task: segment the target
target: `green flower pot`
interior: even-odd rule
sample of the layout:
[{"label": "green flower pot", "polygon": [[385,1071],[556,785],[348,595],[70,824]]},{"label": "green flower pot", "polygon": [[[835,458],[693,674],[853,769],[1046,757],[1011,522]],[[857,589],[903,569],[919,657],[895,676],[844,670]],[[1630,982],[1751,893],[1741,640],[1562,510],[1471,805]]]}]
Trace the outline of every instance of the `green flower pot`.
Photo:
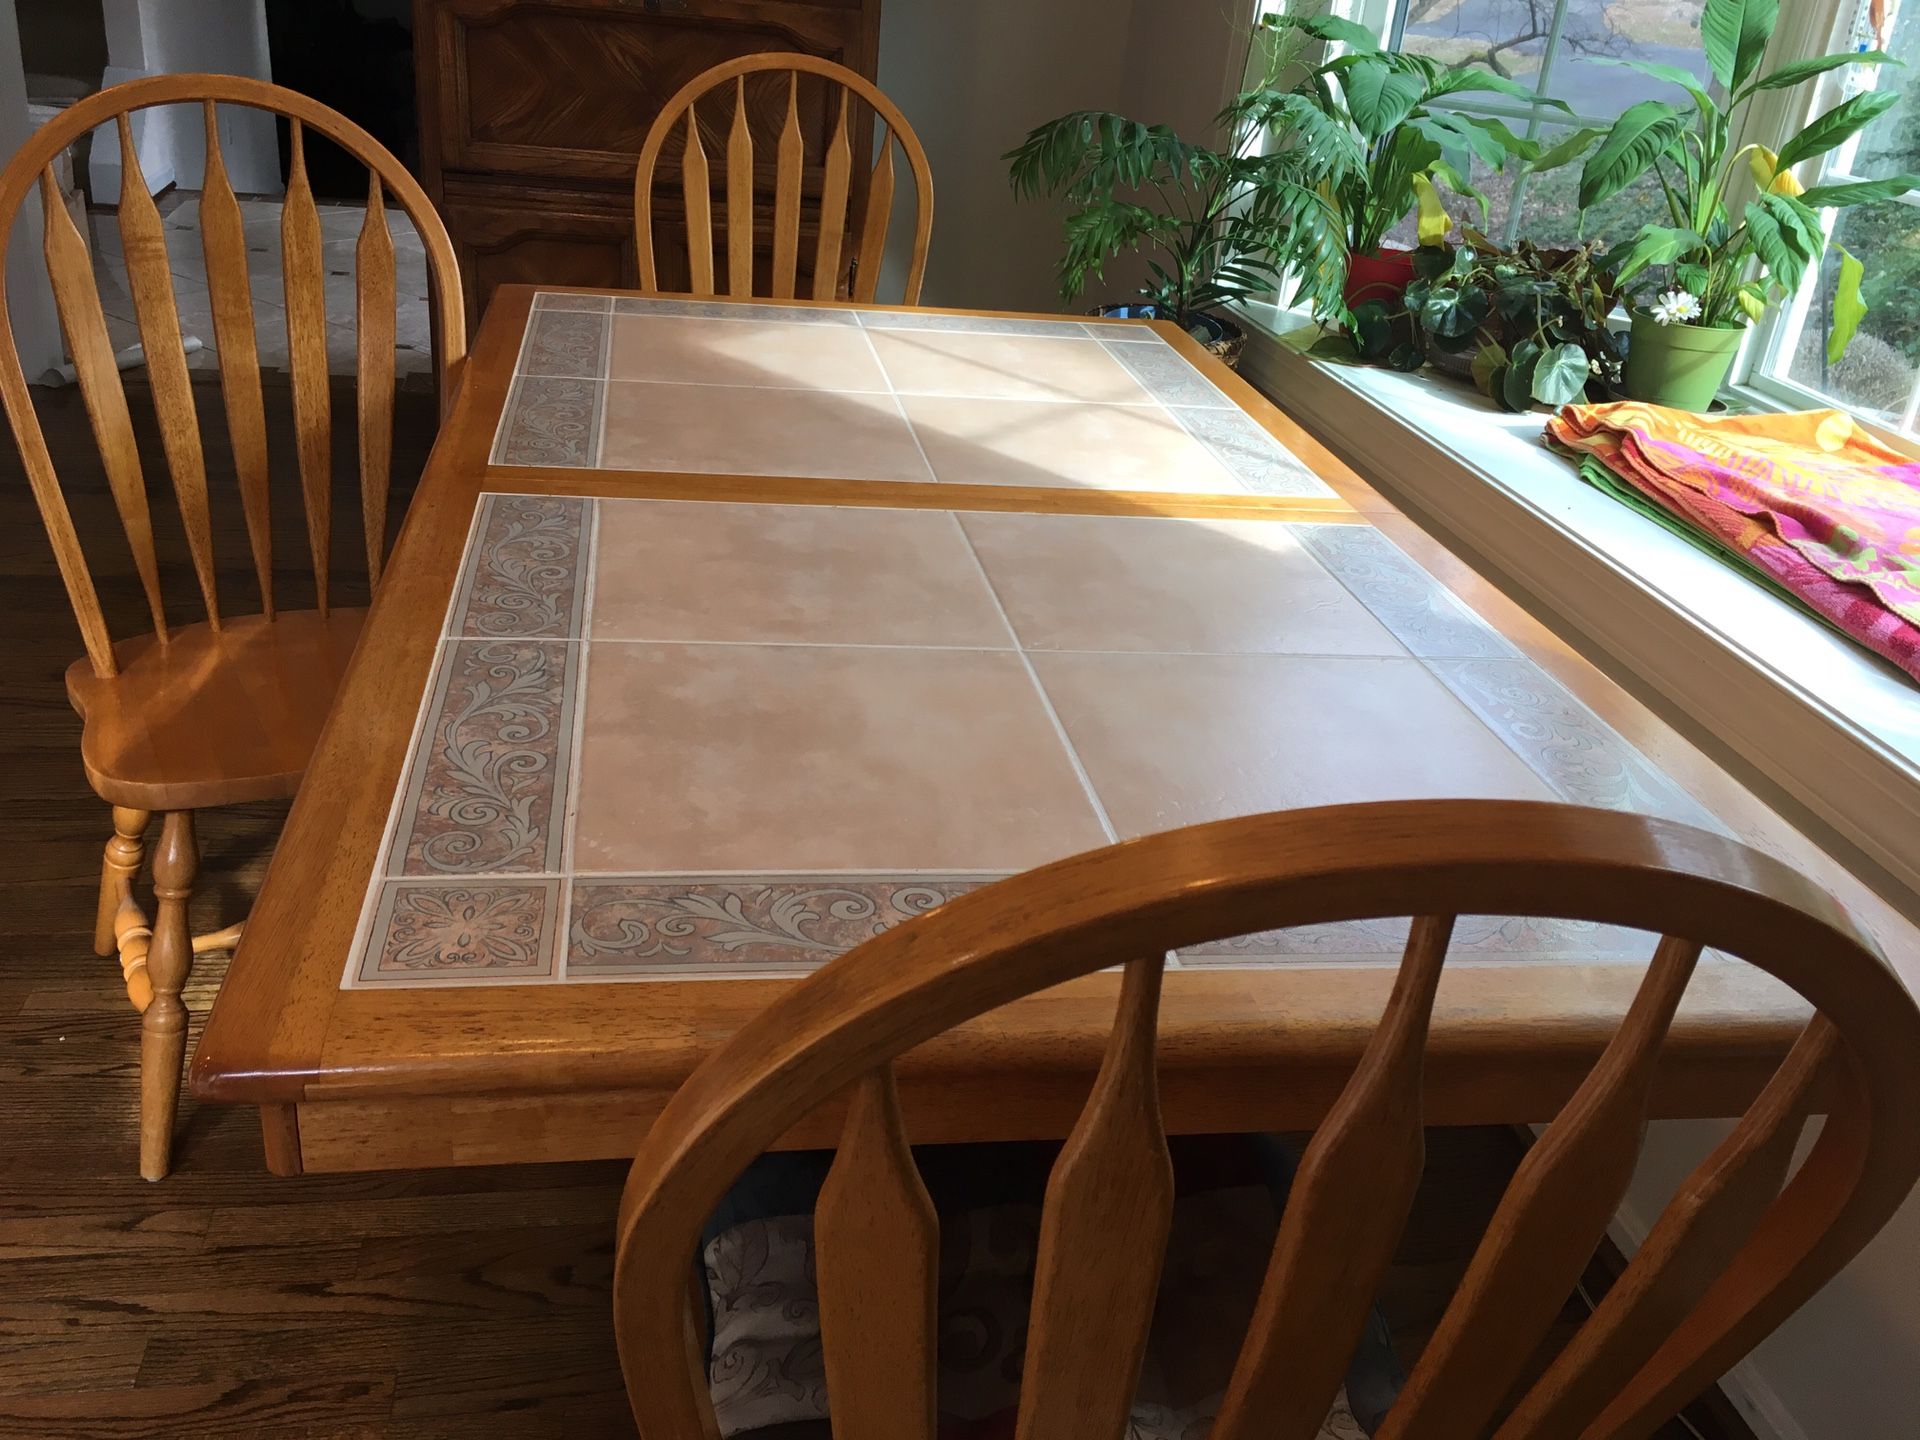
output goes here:
[{"label": "green flower pot", "polygon": [[1624,370],[1623,389],[1631,399],[1704,414],[1713,403],[1745,335],[1744,329],[1709,328],[1685,323],[1661,324],[1648,311],[1632,311],[1631,337]]}]

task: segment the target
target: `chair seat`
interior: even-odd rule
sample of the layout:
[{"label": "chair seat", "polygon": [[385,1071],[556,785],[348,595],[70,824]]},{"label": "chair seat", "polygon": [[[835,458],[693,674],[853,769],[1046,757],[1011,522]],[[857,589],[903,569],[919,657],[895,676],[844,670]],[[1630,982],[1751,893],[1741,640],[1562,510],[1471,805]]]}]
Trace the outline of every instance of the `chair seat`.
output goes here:
[{"label": "chair seat", "polygon": [[153,811],[190,809],[291,796],[297,789],[360,633],[364,609],[282,612],[273,621],[257,614],[225,620],[218,630],[205,623],[175,629],[166,645],[150,634],[114,645],[120,674],[102,680],[84,657],[69,667],[66,676],[69,698],[84,722],[81,750],[87,778],[97,794],[112,804]]}]

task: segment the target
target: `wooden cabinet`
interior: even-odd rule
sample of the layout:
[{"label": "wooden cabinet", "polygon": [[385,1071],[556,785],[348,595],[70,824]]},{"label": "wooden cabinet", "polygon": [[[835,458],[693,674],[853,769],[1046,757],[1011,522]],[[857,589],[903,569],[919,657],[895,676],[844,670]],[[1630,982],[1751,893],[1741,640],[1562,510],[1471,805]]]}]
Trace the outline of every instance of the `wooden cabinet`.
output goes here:
[{"label": "wooden cabinet", "polygon": [[[746,53],[792,50],[832,59],[872,78],[877,56],[879,0],[415,0],[415,41],[424,183],[442,211],[458,256],[471,319],[476,322],[494,288],[507,282],[625,286],[636,284],[631,191],[637,153],[656,114],[685,82],[716,63]],[[678,167],[663,162],[655,182],[659,214],[679,213]],[[684,282],[685,256],[672,254],[672,225],[661,226],[663,287]],[[775,98],[749,92],[756,133],[774,134]],[[823,107],[803,113],[803,128],[821,137],[829,120]]]}]

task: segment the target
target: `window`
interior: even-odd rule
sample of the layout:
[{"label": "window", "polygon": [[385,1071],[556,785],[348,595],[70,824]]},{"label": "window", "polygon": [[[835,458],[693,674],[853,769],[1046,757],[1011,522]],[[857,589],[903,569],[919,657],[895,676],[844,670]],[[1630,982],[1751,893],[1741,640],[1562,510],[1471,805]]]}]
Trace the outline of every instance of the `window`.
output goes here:
[{"label": "window", "polygon": [[[1920,433],[1915,411],[1920,410],[1920,194],[1829,214],[1830,238],[1860,259],[1867,269],[1862,293],[1869,310],[1846,354],[1836,363],[1827,362],[1826,347],[1839,262],[1831,248],[1821,272],[1758,338],[1749,385],[1789,404],[1837,404],[1910,435]],[[1788,116],[1789,124],[1839,101],[1850,87],[1901,89],[1905,102],[1828,160],[1819,183],[1837,183],[1920,172],[1920,83],[1913,70],[1920,65],[1920,0],[1907,0],[1897,8],[1886,5],[1886,33],[1873,33],[1872,5],[1863,2],[1839,35],[1848,48],[1879,46],[1906,62],[1907,68],[1861,69],[1815,95],[1804,113]]]},{"label": "window", "polygon": [[[1613,62],[1634,60],[1674,65],[1705,81],[1708,73],[1698,34],[1703,0],[1391,0],[1386,36],[1393,46],[1451,64],[1477,64],[1569,105],[1574,115],[1493,95],[1462,95],[1455,107],[1466,113],[1497,116],[1515,131],[1550,147],[1579,127],[1605,128],[1627,107],[1646,98],[1674,98],[1673,86]],[[1586,238],[1623,239],[1666,213],[1656,181],[1651,176],[1582,220],[1576,201],[1578,163],[1536,175],[1476,171],[1472,182],[1489,197],[1485,233],[1509,245],[1522,235],[1547,244]]]}]

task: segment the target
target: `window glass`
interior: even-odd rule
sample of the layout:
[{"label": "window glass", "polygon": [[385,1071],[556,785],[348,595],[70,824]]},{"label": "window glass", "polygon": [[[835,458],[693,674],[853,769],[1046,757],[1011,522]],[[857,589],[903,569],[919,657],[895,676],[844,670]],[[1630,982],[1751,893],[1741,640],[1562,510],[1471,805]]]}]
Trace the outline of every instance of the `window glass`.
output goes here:
[{"label": "window glass", "polygon": [[1840,211],[1833,238],[1863,261],[1867,273],[1861,290],[1869,310],[1843,359],[1829,366],[1825,357],[1840,256],[1830,248],[1790,356],[1782,357],[1787,378],[1895,427],[1903,423],[1920,367],[1920,207],[1892,201]]}]

